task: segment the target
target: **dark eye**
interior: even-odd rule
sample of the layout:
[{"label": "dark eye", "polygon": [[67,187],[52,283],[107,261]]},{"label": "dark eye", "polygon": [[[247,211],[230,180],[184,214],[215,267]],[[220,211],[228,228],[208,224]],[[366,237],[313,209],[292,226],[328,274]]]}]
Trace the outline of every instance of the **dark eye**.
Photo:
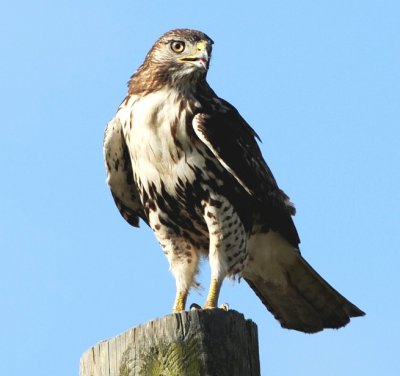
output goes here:
[{"label": "dark eye", "polygon": [[182,53],[184,51],[185,47],[185,46],[184,42],[178,41],[172,41],[171,44],[171,49],[176,53]]}]

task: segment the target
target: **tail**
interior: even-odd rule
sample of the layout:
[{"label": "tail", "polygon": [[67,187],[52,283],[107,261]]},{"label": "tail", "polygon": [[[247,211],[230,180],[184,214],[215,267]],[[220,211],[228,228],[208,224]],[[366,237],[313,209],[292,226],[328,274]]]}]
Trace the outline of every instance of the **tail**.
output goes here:
[{"label": "tail", "polygon": [[366,314],[355,306],[331,286],[313,269],[301,255],[299,251],[291,245],[277,232],[269,231],[267,234],[255,234],[248,240],[249,261],[242,274],[242,275],[264,304],[280,323],[282,327],[313,334],[326,328],[339,328],[344,326],[349,322],[351,317],[363,316]]}]

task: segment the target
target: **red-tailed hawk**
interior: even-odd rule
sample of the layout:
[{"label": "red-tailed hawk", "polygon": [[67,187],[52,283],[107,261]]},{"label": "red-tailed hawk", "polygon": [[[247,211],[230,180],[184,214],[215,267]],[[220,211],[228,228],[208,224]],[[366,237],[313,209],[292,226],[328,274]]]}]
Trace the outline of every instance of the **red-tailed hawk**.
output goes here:
[{"label": "red-tailed hawk", "polygon": [[292,219],[295,210],[287,195],[279,188],[259,149],[255,132],[232,105],[217,96],[206,81],[213,41],[202,32],[186,29],[177,29],[165,33],[152,47],[143,63],[129,81],[129,90],[116,115],[109,123],[105,132],[104,151],[109,186],[117,206],[123,217],[133,226],[138,227],[139,217],[152,228],[167,258],[176,281],[177,292],[173,312],[184,311],[189,289],[196,285],[195,278],[201,256],[208,256],[211,269],[211,282],[204,308],[216,308],[221,284],[226,277],[242,276],[283,327],[311,333],[328,328],[338,328],[347,324],[351,318],[365,314],[335,290],[304,260],[299,251],[299,237]]}]

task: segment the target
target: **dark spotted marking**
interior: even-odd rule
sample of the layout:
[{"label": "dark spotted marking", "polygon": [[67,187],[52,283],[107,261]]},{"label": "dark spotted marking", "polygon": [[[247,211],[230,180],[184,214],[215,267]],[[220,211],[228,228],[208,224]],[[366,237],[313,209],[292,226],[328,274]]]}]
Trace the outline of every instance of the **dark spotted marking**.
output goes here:
[{"label": "dark spotted marking", "polygon": [[183,98],[179,101],[179,105],[178,109],[179,113],[181,113],[186,109],[188,101],[185,99]]},{"label": "dark spotted marking", "polygon": [[180,229],[177,225],[174,224],[171,220],[165,219],[161,216],[159,216],[159,221],[160,223],[168,228],[170,228],[176,235],[180,235],[181,230]]},{"label": "dark spotted marking", "polygon": [[156,211],[156,206],[153,200],[149,200],[149,209],[152,211]]},{"label": "dark spotted marking", "polygon": [[118,171],[119,167],[119,163],[120,163],[119,159],[116,159],[114,165],[116,171]]},{"label": "dark spotted marking", "polygon": [[154,200],[156,199],[157,195],[157,191],[156,186],[154,182],[153,182],[149,184],[148,189],[148,193],[150,197]]},{"label": "dark spotted marking", "polygon": [[211,198],[210,197],[208,201],[211,206],[214,206],[219,209],[220,207],[221,209],[222,203],[222,202]]}]

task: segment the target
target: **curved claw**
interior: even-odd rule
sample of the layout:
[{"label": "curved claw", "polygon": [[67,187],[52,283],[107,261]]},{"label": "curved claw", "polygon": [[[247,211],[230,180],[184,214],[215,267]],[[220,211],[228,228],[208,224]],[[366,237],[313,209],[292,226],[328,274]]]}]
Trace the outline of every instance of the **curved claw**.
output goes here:
[{"label": "curved claw", "polygon": [[[192,311],[193,310],[210,309],[214,309],[214,307],[208,307],[210,308],[205,307],[202,307],[196,303],[192,303],[190,306],[190,310]],[[227,312],[228,310],[229,312],[229,304],[227,303],[222,303],[218,308]]]},{"label": "curved claw", "polygon": [[220,305],[219,308],[227,312],[228,310],[229,312],[229,305],[228,303],[224,303]]},{"label": "curved claw", "polygon": [[199,305],[195,303],[193,303],[190,305],[190,309],[191,311],[194,310],[198,310],[203,308]]}]

